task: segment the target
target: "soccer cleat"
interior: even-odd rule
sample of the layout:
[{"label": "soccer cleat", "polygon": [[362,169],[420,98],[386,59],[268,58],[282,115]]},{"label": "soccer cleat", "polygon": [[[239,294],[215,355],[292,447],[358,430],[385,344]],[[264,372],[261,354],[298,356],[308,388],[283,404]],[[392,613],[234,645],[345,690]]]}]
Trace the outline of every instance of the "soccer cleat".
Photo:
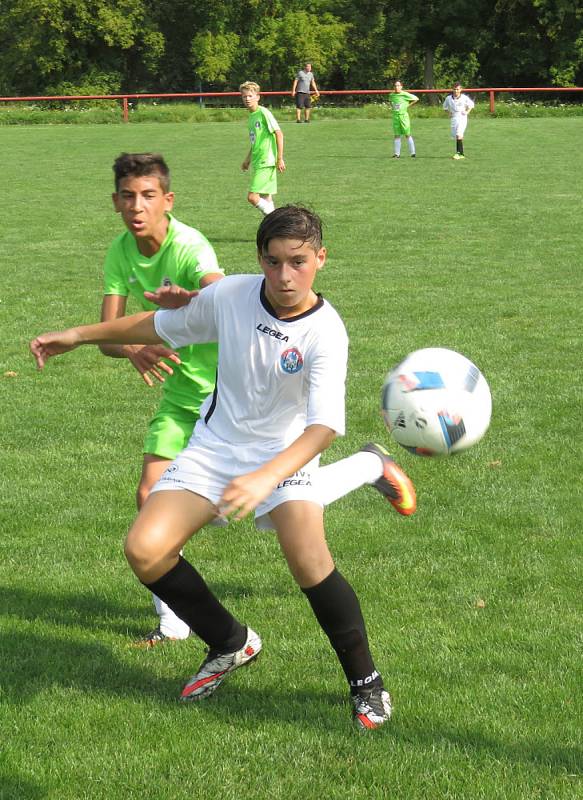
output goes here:
[{"label": "soccer cleat", "polygon": [[392,708],[390,694],[381,687],[374,687],[370,689],[362,690],[351,697],[353,704],[353,714],[356,725],[361,730],[374,729],[379,727],[389,720],[392,712]]},{"label": "soccer cleat", "polygon": [[416,154],[414,152],[412,155],[411,153],[411,158],[416,158]]},{"label": "soccer cleat", "polygon": [[178,641],[177,637],[168,636],[161,631],[160,626],[159,626],[148,633],[143,637],[135,641],[134,644],[136,647],[149,648],[162,643]]},{"label": "soccer cleat", "polygon": [[364,445],[359,451],[364,452],[371,452],[378,456],[383,462],[383,475],[372,484],[388,500],[398,513],[407,516],[412,515],[416,509],[416,493],[412,482],[401,468],[397,465],[384,448],[377,444],[371,442]]},{"label": "soccer cleat", "polygon": [[457,152],[451,157],[455,160],[458,160],[462,158],[462,156],[458,153]]},{"label": "soccer cleat", "polygon": [[258,656],[262,648],[261,638],[251,629],[247,627],[247,638],[242,648],[238,651],[227,653],[218,653],[217,651],[209,650],[197,673],[187,682],[182,691],[180,699],[184,701],[194,701],[210,696],[231,672],[247,664]]},{"label": "soccer cleat", "polygon": [[401,155],[395,154],[391,157],[394,159],[399,159]]}]

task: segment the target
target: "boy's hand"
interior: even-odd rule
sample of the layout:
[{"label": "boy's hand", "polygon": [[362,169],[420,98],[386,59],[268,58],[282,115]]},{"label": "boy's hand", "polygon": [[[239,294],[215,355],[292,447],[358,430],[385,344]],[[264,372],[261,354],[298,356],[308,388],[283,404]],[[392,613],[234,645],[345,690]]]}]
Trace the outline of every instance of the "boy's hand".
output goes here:
[{"label": "boy's hand", "polygon": [[173,368],[161,359],[165,358],[177,364],[181,363],[180,358],[176,352],[163,345],[126,345],[124,348],[124,354],[141,375],[147,386],[151,387],[155,384],[151,376],[161,383],[165,383],[165,376],[161,373],[164,372],[168,375],[173,375]]},{"label": "boy's hand", "polygon": [[42,369],[50,357],[67,352],[75,348],[81,344],[80,337],[75,329],[66,329],[68,330],[57,332],[50,332],[42,334],[31,341],[29,346],[31,353],[35,359],[38,369]]},{"label": "boy's hand", "polygon": [[245,172],[249,169],[250,163],[250,161],[246,159],[242,164],[241,167],[242,171]]},{"label": "boy's hand", "polygon": [[285,163],[283,158],[279,158],[277,162],[277,168],[280,173],[282,173],[285,171],[286,167]]},{"label": "boy's hand", "polygon": [[200,293],[196,290],[187,290],[177,285],[172,285],[168,286],[162,286],[154,292],[144,291],[144,298],[164,309],[175,309],[187,305],[191,299]]},{"label": "boy's hand", "polygon": [[277,484],[272,475],[266,474],[262,469],[240,476],[231,481],[225,489],[219,503],[219,512],[222,517],[233,515],[234,520],[241,520],[258,506],[273,490]]}]

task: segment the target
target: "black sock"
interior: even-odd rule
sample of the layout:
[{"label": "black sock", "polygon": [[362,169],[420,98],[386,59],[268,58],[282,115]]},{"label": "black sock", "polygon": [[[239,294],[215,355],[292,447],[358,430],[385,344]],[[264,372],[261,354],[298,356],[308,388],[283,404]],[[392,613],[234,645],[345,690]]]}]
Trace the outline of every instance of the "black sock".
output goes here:
[{"label": "black sock", "polygon": [[460,155],[464,155],[463,140],[460,139],[456,139],[456,150]]},{"label": "black sock", "polygon": [[364,687],[382,686],[382,678],[375,668],[370,651],[363,617],[358,599],[352,587],[335,568],[332,573],[318,585],[302,590],[307,597],[317,620],[328,637],[336,653],[353,693]]},{"label": "black sock", "polygon": [[180,556],[177,565],[155,582],[144,585],[153,593],[167,604],[177,616],[189,625],[191,629],[212,649],[221,652],[231,652],[242,648],[246,638],[246,628],[230,614],[212,593],[202,577],[192,565]]}]

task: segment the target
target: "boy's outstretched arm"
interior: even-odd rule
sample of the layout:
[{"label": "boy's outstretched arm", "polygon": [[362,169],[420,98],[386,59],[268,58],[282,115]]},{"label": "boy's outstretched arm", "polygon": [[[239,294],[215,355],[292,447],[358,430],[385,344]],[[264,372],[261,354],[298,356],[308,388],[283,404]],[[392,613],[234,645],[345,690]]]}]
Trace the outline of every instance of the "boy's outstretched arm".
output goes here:
[{"label": "boy's outstretched arm", "polygon": [[302,435],[274,458],[257,470],[240,476],[231,481],[224,491],[218,507],[222,516],[234,515],[234,519],[239,520],[255,509],[273,490],[278,483],[292,475],[329,446],[336,437],[336,432],[327,426],[316,424],[307,427]]},{"label": "boy's outstretched arm", "polygon": [[[177,353],[164,345],[136,345],[100,344],[99,348],[104,355],[114,358],[126,358],[138,372],[147,386],[152,387],[155,380],[161,383],[165,381],[167,375],[173,375],[173,369],[165,359],[176,364],[180,364],[180,359]],[[102,303],[101,316],[101,322],[105,322],[122,317],[126,315],[127,296],[119,295],[104,295]]]},{"label": "boy's outstretched arm", "polygon": [[155,332],[153,320],[154,312],[143,312],[131,316],[123,317],[106,322],[71,328],[63,331],[44,333],[32,340],[30,344],[30,349],[39,369],[43,368],[48,358],[70,351],[83,344],[158,344],[164,342]]}]

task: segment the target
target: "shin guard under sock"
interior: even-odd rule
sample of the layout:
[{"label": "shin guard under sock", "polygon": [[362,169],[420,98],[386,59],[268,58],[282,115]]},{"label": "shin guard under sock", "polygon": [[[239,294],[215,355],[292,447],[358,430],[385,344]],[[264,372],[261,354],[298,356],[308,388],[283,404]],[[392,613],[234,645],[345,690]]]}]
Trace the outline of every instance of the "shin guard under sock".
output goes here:
[{"label": "shin guard under sock", "polygon": [[370,651],[363,617],[358,599],[352,587],[335,568],[332,573],[318,585],[302,590],[306,596],[319,623],[331,642],[353,692],[357,692],[362,687],[382,686],[382,678],[375,668]]},{"label": "shin guard under sock", "polygon": [[156,581],[145,586],[168,605],[178,617],[188,624],[191,629],[212,649],[221,652],[230,652],[242,648],[246,638],[246,628],[234,618],[212,593],[202,577],[192,565],[180,556],[177,565]]}]

